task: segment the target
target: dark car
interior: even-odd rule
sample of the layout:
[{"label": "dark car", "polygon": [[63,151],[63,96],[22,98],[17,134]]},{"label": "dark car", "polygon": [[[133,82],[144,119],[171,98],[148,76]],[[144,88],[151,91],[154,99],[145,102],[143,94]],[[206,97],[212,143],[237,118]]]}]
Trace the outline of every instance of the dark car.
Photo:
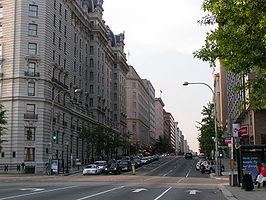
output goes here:
[{"label": "dark car", "polygon": [[109,163],[105,169],[104,173],[107,175],[110,174],[117,174],[117,175],[122,173],[122,169],[120,165],[118,163],[114,162],[113,163]]},{"label": "dark car", "polygon": [[185,155],[185,159],[192,159],[193,158],[192,153],[186,153]]},{"label": "dark car", "polygon": [[131,162],[127,160],[121,160],[119,163],[120,167],[121,165],[122,171],[130,171],[132,169]]}]

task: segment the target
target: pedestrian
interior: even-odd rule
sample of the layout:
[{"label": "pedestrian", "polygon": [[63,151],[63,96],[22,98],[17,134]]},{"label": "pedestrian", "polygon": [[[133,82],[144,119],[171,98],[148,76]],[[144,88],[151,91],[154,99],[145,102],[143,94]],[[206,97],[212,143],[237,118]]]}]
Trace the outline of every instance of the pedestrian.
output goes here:
[{"label": "pedestrian", "polygon": [[262,163],[262,167],[260,169],[260,173],[258,173],[264,177],[266,177],[266,163],[264,163],[266,162]]}]

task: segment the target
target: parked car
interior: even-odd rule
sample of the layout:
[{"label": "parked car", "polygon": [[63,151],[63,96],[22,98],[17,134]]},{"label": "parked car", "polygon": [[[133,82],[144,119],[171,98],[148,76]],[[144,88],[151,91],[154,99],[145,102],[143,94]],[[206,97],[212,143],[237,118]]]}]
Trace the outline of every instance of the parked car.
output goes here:
[{"label": "parked car", "polygon": [[83,175],[96,174],[100,174],[101,172],[101,171],[98,165],[94,164],[91,164],[87,166],[83,169]]},{"label": "parked car", "polygon": [[104,173],[107,175],[110,174],[117,174],[117,175],[122,173],[122,169],[120,165],[116,162],[111,162],[113,163],[109,163],[105,169]]},{"label": "parked car", "polygon": [[134,159],[130,162],[135,165],[136,168],[140,167],[141,166],[142,166],[141,160],[138,158],[132,158]]},{"label": "parked car", "polygon": [[131,171],[132,168],[131,163],[130,161],[126,160],[121,160],[119,163],[120,167],[121,165],[122,171]]},{"label": "parked car", "polygon": [[192,153],[186,153],[185,155],[185,159],[192,159],[193,158]]},{"label": "parked car", "polygon": [[93,163],[97,164],[101,172],[102,173],[106,167],[107,166],[107,162],[105,161],[96,161]]},{"label": "parked car", "polygon": [[142,159],[141,157],[141,162],[142,164],[146,164],[150,163],[150,159],[147,157],[143,157]]},{"label": "parked car", "polygon": [[206,172],[210,173],[215,172],[215,163],[213,161],[209,161],[205,160],[207,161],[203,161],[200,166],[200,169],[201,173],[205,173]]},{"label": "parked car", "polygon": [[196,164],[196,169],[197,171],[200,170],[201,163],[204,161],[198,161]]}]

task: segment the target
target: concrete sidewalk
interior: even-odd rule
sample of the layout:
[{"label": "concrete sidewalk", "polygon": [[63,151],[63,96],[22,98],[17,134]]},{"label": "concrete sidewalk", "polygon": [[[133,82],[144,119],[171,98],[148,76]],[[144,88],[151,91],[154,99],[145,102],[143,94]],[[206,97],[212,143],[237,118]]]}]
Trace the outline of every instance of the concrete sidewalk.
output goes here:
[{"label": "concrete sidewalk", "polygon": [[229,184],[222,184],[218,186],[220,187],[219,188],[222,193],[223,197],[224,200],[265,200],[266,198],[266,188],[264,187],[262,187],[258,188],[257,185],[255,185],[253,190],[251,191],[246,191],[240,187],[234,186],[229,186]]}]

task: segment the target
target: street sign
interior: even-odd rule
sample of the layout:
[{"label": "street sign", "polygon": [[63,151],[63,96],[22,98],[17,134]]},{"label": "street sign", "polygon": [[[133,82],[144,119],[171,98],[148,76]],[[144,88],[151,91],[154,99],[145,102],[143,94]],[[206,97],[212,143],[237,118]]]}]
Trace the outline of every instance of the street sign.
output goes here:
[{"label": "street sign", "polygon": [[44,145],[50,145],[50,142],[43,142]]},{"label": "street sign", "polygon": [[228,146],[218,146],[219,149],[224,149],[228,148]]},{"label": "street sign", "polygon": [[224,140],[226,144],[231,143],[231,137],[226,137]]}]

